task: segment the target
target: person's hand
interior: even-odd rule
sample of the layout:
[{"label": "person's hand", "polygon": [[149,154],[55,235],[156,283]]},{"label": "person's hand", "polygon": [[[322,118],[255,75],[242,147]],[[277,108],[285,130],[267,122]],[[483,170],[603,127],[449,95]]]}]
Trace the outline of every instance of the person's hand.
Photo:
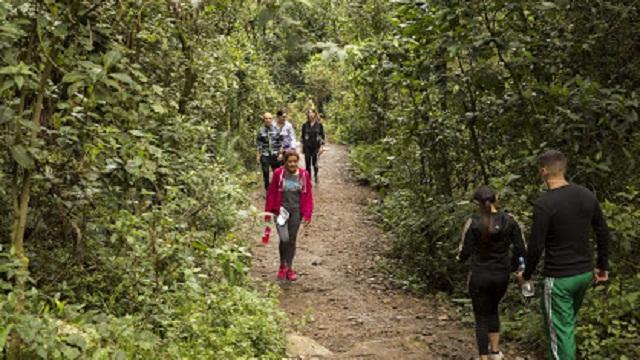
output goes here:
[{"label": "person's hand", "polygon": [[609,277],[609,272],[606,270],[602,270],[598,268],[595,268],[594,271],[594,279],[596,284],[601,283],[599,282],[604,282],[608,281]]},{"label": "person's hand", "polygon": [[519,284],[520,286],[528,281],[524,279],[523,275],[523,271],[519,271],[515,273],[515,276]]},{"label": "person's hand", "polygon": [[259,165],[260,161],[260,157],[261,158],[260,154],[257,154],[256,157],[256,161]]},{"label": "person's hand", "polygon": [[309,226],[311,222],[311,219],[304,219],[303,222],[305,226]]}]

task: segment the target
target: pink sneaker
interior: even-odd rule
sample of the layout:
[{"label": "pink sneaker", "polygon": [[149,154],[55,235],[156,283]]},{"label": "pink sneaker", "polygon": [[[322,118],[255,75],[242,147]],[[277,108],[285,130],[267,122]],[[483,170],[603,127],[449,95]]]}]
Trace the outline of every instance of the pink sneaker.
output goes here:
[{"label": "pink sneaker", "polygon": [[291,281],[295,281],[297,280],[297,276],[296,272],[292,269],[288,269],[287,273],[286,274],[288,280]]},{"label": "pink sneaker", "polygon": [[280,280],[285,280],[285,279],[287,275],[287,267],[284,265],[280,265],[279,270],[277,275],[277,279]]}]

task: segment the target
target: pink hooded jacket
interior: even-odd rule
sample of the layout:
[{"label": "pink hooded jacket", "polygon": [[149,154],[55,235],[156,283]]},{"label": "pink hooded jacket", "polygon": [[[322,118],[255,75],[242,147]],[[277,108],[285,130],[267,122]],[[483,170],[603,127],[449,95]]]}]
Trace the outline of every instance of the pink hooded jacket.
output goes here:
[{"label": "pink hooded jacket", "polygon": [[[284,167],[278,167],[274,172],[268,188],[266,199],[265,211],[273,214],[277,216],[280,210],[282,201],[282,194],[284,190]],[[299,169],[299,181],[301,186],[300,199],[300,207],[301,215],[306,222],[310,221],[313,209],[313,202],[311,180],[308,172],[303,169]]]}]

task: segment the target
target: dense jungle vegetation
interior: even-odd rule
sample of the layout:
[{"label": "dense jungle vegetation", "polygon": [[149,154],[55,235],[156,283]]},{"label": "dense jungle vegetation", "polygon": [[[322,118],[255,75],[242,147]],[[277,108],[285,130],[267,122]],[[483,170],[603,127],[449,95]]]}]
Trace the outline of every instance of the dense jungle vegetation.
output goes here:
[{"label": "dense jungle vegetation", "polygon": [[[570,180],[594,190],[602,204],[614,238],[609,248],[613,277],[608,286],[599,286],[590,291],[581,312],[578,334],[580,356],[590,359],[628,359],[640,357],[639,321],[640,277],[637,259],[640,246],[640,132],[638,128],[640,72],[640,10],[636,1],[477,1],[365,1],[345,5],[344,12],[333,15],[348,19],[325,56],[314,56],[304,69],[318,96],[328,101],[324,108],[338,138],[354,146],[352,157],[361,178],[379,189],[383,199],[373,207],[386,229],[395,235],[389,266],[407,287],[426,292],[442,291],[463,298],[467,268],[454,262],[463,222],[475,209],[468,201],[475,187],[487,183],[499,190],[501,207],[514,215],[523,224],[530,225],[533,201],[542,191],[542,181],[537,177],[535,157],[546,148],[557,148],[570,156]],[[543,338],[538,302],[523,307],[513,286],[504,307],[509,318],[504,325],[510,338],[538,348]]]},{"label": "dense jungle vegetation", "polygon": [[289,33],[288,8],[306,8],[296,1],[264,4],[260,1],[5,1],[0,2],[0,135],[2,139],[0,202],[0,347],[7,358],[69,359],[74,358],[282,358],[284,345],[283,318],[272,295],[257,293],[245,274],[250,263],[249,238],[240,234],[253,217],[246,212],[246,194],[254,190],[244,164],[253,156],[254,136],[260,113],[284,104],[287,90],[274,82],[290,56],[282,36]]},{"label": "dense jungle vegetation", "polygon": [[[474,188],[486,182],[499,189],[500,205],[526,226],[531,222],[531,202],[542,190],[534,159],[544,148],[555,147],[570,155],[570,180],[588,187],[598,195],[612,231],[610,284],[590,290],[579,321],[579,352],[587,359],[632,359],[640,357],[640,277],[636,260],[640,254],[640,92],[640,10],[636,1],[578,1],[238,0],[77,0],[55,1],[0,0],[0,350],[7,359],[118,358],[283,358],[285,320],[272,293],[258,291],[246,275],[251,260],[249,228],[258,217],[248,209],[248,195],[259,186],[252,167],[254,135],[262,113],[290,105],[294,119],[309,95],[317,104],[334,140],[352,145],[352,159],[359,177],[380,191],[381,198],[371,206],[395,240],[386,265],[401,285],[419,292],[463,297],[466,268],[453,261],[464,221],[474,209],[467,200]],[[540,348],[543,336],[537,301],[523,305],[514,289],[504,304],[506,336],[526,347]]]}]

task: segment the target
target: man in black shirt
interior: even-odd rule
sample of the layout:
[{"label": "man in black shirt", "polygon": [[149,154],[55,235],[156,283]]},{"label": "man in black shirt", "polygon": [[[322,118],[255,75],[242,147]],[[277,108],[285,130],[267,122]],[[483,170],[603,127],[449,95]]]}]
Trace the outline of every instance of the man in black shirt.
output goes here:
[{"label": "man in black shirt", "polygon": [[[525,272],[519,276],[521,282],[529,281],[543,252],[545,259],[542,273],[544,277],[543,306],[546,330],[549,342],[549,359],[566,360],[576,359],[576,347],[575,338],[577,314],[587,289],[594,278],[597,283],[608,280],[608,244],[610,235],[599,204],[594,194],[586,188],[569,183],[565,178],[567,160],[564,154],[556,150],[548,150],[538,157],[539,172],[549,190],[534,202],[533,220],[531,237],[529,241]],[[589,241],[589,227],[593,228],[597,241],[597,258],[595,270],[593,266],[593,254]]]}]

